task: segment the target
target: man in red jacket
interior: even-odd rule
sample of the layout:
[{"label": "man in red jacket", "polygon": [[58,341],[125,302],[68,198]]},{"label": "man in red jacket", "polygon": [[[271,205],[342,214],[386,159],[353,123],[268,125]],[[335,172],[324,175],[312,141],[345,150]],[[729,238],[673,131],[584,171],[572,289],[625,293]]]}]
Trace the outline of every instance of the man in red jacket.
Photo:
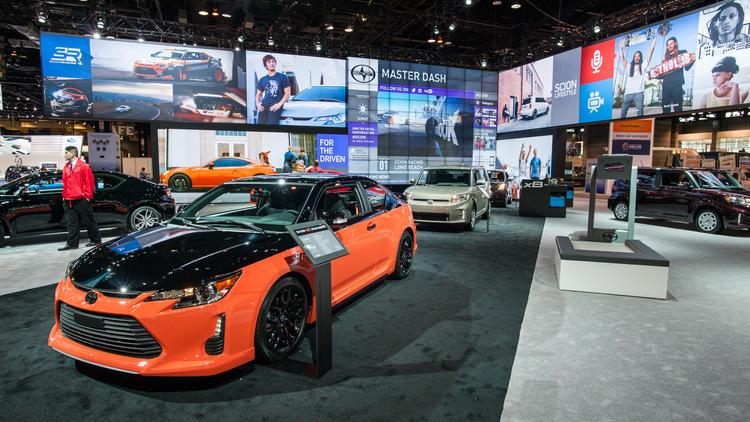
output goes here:
[{"label": "man in red jacket", "polygon": [[65,147],[64,157],[67,162],[63,168],[63,206],[67,218],[68,236],[66,246],[58,249],[60,251],[79,248],[80,225],[82,220],[86,226],[90,242],[86,244],[87,248],[101,243],[100,233],[90,204],[93,199],[95,182],[92,171],[88,164],[78,158],[78,149],[74,146]]}]

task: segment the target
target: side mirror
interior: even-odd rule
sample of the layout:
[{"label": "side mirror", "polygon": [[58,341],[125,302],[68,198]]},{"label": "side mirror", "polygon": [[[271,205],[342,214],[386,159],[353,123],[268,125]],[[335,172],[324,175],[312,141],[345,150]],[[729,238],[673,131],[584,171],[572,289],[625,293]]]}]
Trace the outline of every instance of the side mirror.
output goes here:
[{"label": "side mirror", "polygon": [[209,169],[213,169],[214,167],[214,163],[209,163],[208,166]]},{"label": "side mirror", "polygon": [[39,193],[39,187],[37,186],[27,186],[22,190],[22,194],[35,194]]},{"label": "side mirror", "polygon": [[409,180],[409,184],[413,184],[415,183],[415,179],[414,178],[410,178]]}]

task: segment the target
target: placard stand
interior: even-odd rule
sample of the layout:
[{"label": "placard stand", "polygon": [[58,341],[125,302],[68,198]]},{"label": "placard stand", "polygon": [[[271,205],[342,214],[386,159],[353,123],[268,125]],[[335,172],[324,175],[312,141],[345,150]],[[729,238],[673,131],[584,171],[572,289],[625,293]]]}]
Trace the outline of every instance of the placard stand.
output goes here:
[{"label": "placard stand", "polygon": [[[316,314],[315,343],[313,349],[313,365],[305,365],[308,374],[315,378],[319,378],[332,368],[332,312],[331,299],[332,295],[331,282],[331,261],[342,256],[348,255],[348,251],[324,220],[320,220],[286,226],[288,231],[315,267],[315,308]],[[295,366],[299,368],[299,361]]]}]

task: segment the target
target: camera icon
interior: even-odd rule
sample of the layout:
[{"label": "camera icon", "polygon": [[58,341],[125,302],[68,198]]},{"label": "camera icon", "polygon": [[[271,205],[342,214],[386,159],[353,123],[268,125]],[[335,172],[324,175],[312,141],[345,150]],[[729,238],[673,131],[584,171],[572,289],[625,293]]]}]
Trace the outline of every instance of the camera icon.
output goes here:
[{"label": "camera icon", "polygon": [[604,104],[604,99],[600,96],[598,90],[589,94],[590,97],[587,102],[587,106],[590,113],[598,112],[600,107]]}]

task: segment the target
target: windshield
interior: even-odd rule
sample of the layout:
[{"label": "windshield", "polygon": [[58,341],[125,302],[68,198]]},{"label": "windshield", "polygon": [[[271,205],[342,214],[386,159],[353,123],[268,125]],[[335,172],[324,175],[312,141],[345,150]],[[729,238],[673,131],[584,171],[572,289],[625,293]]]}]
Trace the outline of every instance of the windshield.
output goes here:
[{"label": "windshield", "polygon": [[31,180],[36,178],[37,176],[36,174],[32,174],[20,178],[8,183],[4,184],[0,187],[0,194],[5,195],[12,195],[17,193],[17,191],[25,185],[30,183]]},{"label": "windshield", "polygon": [[418,179],[417,185],[457,186],[470,186],[470,170],[450,169],[435,169],[433,170],[423,170]]},{"label": "windshield", "polygon": [[314,86],[316,87],[311,87],[304,90],[294,97],[293,101],[318,101],[341,102],[345,102],[345,87],[341,86]]},{"label": "windshield", "polygon": [[490,177],[490,181],[493,182],[503,182],[506,180],[505,173],[501,172],[491,172],[489,173]]},{"label": "windshield", "polygon": [[253,184],[223,185],[204,194],[181,212],[177,217],[192,223],[209,225],[213,222],[223,227],[227,221],[233,221],[238,224],[232,229],[242,229],[242,224],[247,223],[254,224],[265,230],[276,231],[285,231],[285,226],[295,222],[307,198],[312,186],[308,184],[297,184],[273,182],[258,182]]},{"label": "windshield", "polygon": [[531,98],[526,98],[522,100],[522,105],[527,105],[531,103]]},{"label": "windshield", "polygon": [[741,188],[742,186],[739,182],[726,172],[722,171],[697,171],[692,173],[700,188],[721,189]]},{"label": "windshield", "polygon": [[151,57],[161,58],[168,59],[180,59],[182,55],[182,53],[167,51],[159,51],[157,52],[152,54]]}]

